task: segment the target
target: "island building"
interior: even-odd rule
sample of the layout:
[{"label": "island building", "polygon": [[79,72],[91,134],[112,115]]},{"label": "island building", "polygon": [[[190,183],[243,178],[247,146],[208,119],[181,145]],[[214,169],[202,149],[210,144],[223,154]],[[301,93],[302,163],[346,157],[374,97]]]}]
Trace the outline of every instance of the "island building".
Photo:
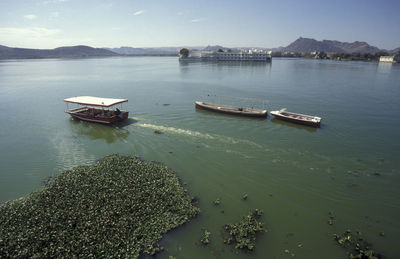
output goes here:
[{"label": "island building", "polygon": [[400,56],[398,55],[393,55],[391,56],[381,56],[379,60],[379,62],[383,62],[396,63],[400,63]]},{"label": "island building", "polygon": [[179,60],[186,61],[248,61],[267,62],[271,62],[271,51],[266,52],[261,50],[237,51],[228,52],[208,51],[201,51],[191,50],[186,58],[180,54],[179,56]]}]

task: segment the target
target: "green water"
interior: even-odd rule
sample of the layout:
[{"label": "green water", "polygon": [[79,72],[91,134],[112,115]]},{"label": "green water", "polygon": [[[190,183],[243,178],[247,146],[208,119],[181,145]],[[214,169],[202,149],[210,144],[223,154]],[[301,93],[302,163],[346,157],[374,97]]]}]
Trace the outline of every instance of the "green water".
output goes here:
[{"label": "green water", "polygon": [[[400,65],[356,62],[342,62],[294,59],[274,59],[271,64],[247,64],[179,63],[177,58],[140,57],[134,58],[79,59],[65,60],[24,60],[0,62],[0,202],[21,197],[40,188],[44,179],[76,165],[92,163],[110,153],[135,154],[146,160],[161,162],[173,169],[186,185],[192,195],[200,198],[201,216],[166,235],[161,242],[166,250],[157,257],[166,258],[171,255],[181,258],[291,258],[283,251],[287,249],[298,258],[345,258],[345,250],[335,244],[331,234],[340,234],[348,229],[361,231],[366,239],[372,243],[375,250],[391,258],[397,258],[396,246],[400,237],[400,133]],[[64,112],[66,106],[62,100],[67,97],[87,95],[130,99],[123,107],[130,111],[130,119],[118,128],[71,120]],[[269,116],[267,120],[235,117],[194,110],[194,101],[202,100],[253,106],[260,104],[250,98],[264,100],[269,111],[286,108],[290,111],[320,116],[323,120],[321,128],[316,129],[278,121]],[[251,254],[237,253],[222,242],[221,231],[223,224],[236,222],[253,208],[263,209],[266,232],[259,236],[255,252]],[[211,243],[207,248],[196,245],[203,232],[202,228],[211,231]],[[334,212],[335,221],[332,226],[328,224],[329,212]],[[219,207],[211,203],[218,198],[222,201]],[[245,201],[241,199],[246,192],[249,198]],[[154,134],[157,129],[164,134]]]}]

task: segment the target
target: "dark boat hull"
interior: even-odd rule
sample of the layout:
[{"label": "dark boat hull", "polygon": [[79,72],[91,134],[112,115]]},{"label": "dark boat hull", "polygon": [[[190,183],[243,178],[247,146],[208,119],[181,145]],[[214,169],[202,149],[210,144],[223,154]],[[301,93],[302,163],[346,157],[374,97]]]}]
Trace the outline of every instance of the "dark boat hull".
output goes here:
[{"label": "dark boat hull", "polygon": [[263,118],[267,117],[267,112],[266,110],[262,110],[246,108],[233,106],[214,104],[202,102],[197,102],[196,100],[195,105],[197,109],[199,109],[220,113],[232,115],[242,116],[249,117],[254,117]]},{"label": "dark boat hull", "polygon": [[102,110],[103,113],[94,115],[92,115],[88,112],[86,111],[89,109],[78,109],[74,110],[70,110],[65,112],[71,115],[71,117],[81,120],[98,123],[105,124],[111,124],[117,122],[122,121],[128,118],[130,112],[126,111],[121,111],[120,114],[113,114],[108,116],[106,112],[112,112],[114,111],[106,110]]}]

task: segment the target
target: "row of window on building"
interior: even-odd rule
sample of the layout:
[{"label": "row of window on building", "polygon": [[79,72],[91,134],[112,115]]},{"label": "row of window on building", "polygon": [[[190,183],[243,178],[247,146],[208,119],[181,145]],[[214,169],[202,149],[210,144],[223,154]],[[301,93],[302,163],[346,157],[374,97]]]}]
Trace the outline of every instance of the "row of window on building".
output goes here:
[{"label": "row of window on building", "polygon": [[244,60],[264,60],[268,59],[269,55],[265,53],[237,53],[215,52],[217,53],[213,53],[213,55],[216,59],[221,60],[231,60],[229,61],[235,60],[239,60],[237,61]]}]

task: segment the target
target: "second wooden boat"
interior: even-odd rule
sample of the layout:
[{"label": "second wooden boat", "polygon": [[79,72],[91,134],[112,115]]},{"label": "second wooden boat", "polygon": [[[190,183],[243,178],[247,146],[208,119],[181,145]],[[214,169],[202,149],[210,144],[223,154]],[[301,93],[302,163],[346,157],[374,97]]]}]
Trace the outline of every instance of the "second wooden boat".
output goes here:
[{"label": "second wooden boat", "polygon": [[312,116],[308,115],[294,113],[286,111],[286,109],[280,109],[282,110],[274,111],[269,112],[276,117],[275,118],[295,123],[305,125],[316,127],[320,127],[320,125],[322,118],[316,116]]},{"label": "second wooden boat", "polygon": [[196,101],[195,104],[196,108],[215,112],[228,114],[252,117],[266,117],[267,115],[267,110],[257,109],[246,107],[242,107],[226,105],[219,104],[209,103],[198,101]]}]

